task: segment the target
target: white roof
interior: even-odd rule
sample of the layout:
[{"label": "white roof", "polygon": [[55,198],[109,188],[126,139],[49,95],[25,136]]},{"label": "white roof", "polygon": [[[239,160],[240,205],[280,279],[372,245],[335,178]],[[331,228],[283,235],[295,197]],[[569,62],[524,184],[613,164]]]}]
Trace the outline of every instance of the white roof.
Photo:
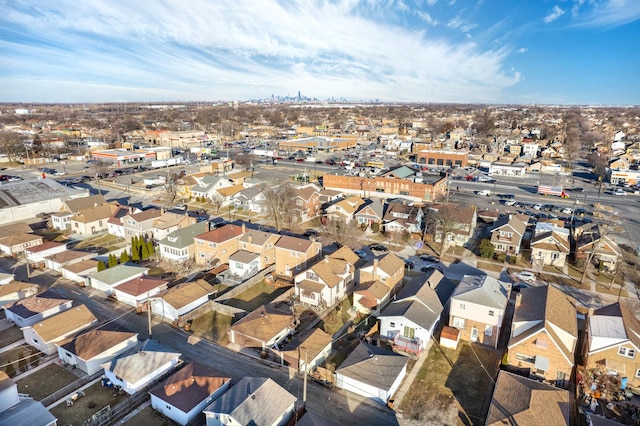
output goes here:
[{"label": "white roof", "polygon": [[590,321],[589,327],[592,337],[603,337],[615,339],[627,339],[623,321],[621,317],[595,315],[590,317],[589,321]]}]

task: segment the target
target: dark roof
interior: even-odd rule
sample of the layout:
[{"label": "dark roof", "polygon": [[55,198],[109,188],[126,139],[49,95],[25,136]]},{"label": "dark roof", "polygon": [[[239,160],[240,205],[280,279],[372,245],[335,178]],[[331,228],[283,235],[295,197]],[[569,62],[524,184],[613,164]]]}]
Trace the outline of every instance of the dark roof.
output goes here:
[{"label": "dark roof", "polygon": [[39,294],[24,298],[3,307],[22,318],[26,319],[55,307],[71,302],[69,299],[65,299],[53,291],[48,290]]},{"label": "dark roof", "polygon": [[398,377],[405,368],[409,358],[388,350],[362,342],[361,341],[351,353],[336,372],[353,379],[380,389],[389,390]]},{"label": "dark roof", "polygon": [[0,425],[19,425],[42,426],[51,424],[57,420],[44,406],[42,403],[29,399],[24,399],[17,404],[0,413]]}]

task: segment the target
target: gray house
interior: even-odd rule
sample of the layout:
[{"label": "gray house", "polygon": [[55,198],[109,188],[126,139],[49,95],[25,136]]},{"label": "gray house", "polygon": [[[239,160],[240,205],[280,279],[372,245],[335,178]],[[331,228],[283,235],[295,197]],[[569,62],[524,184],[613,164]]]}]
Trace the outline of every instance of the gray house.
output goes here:
[{"label": "gray house", "polygon": [[101,271],[90,274],[86,279],[86,286],[94,288],[103,291],[108,294],[112,294],[114,292],[113,288],[120,284],[148,273],[149,269],[144,267],[134,266],[130,264],[121,264]]},{"label": "gray house", "polygon": [[208,231],[207,222],[197,222],[195,224],[173,231],[158,243],[159,247],[159,252],[162,259],[175,262],[183,262],[193,259],[195,255],[194,237],[204,233]]}]

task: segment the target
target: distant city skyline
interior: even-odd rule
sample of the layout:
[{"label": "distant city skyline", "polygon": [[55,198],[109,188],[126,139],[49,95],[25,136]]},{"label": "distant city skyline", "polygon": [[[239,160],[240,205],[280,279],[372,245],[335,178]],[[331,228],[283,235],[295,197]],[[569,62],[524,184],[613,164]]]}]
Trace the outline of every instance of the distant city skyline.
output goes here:
[{"label": "distant city skyline", "polygon": [[346,0],[322,1],[229,0],[180,2],[101,0],[43,2],[0,0],[3,12],[0,19],[0,102],[178,102],[262,99],[278,96],[389,102],[569,104],[621,105],[640,104],[640,85],[637,80],[640,58],[636,45],[640,35],[640,0],[469,1],[465,0],[368,1]]}]

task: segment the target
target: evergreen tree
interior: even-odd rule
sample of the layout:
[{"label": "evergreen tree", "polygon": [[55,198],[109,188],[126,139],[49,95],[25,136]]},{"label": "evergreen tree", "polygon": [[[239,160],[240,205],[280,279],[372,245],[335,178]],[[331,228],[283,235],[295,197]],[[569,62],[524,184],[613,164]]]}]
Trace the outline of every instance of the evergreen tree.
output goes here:
[{"label": "evergreen tree", "polygon": [[131,257],[132,261],[136,262],[140,260],[140,253],[138,248],[137,237],[133,237],[131,241]]},{"label": "evergreen tree", "polygon": [[106,269],[106,267],[103,261],[101,260],[99,260],[97,264],[97,270],[98,272],[102,271]]},{"label": "evergreen tree", "polygon": [[143,243],[141,246],[141,259],[144,260],[148,259],[149,258],[149,254],[148,247],[146,243]]},{"label": "evergreen tree", "polygon": [[155,249],[152,241],[148,241],[147,243],[147,247],[149,255],[149,257],[152,257],[155,253]]},{"label": "evergreen tree", "polygon": [[111,253],[109,256],[108,262],[108,266],[111,267],[117,266],[118,262],[118,261],[115,255]]},{"label": "evergreen tree", "polygon": [[129,262],[129,256],[127,252],[127,250],[123,250],[120,256],[120,263],[123,264],[127,262]]}]

